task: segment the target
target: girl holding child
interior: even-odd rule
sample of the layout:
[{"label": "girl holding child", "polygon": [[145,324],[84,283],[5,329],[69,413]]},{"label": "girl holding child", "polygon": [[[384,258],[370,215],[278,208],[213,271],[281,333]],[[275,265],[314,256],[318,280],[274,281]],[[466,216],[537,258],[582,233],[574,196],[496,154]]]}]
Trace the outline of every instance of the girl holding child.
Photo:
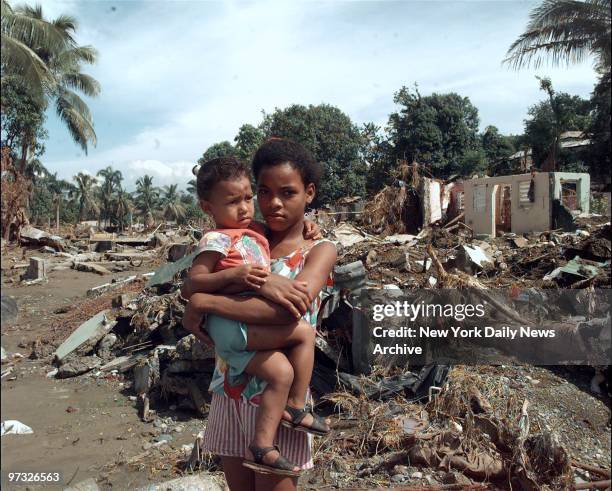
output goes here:
[{"label": "girl holding child", "polygon": [[[310,434],[322,435],[330,431],[327,422],[305,407],[314,358],[314,332],[322,290],[328,285],[336,256],[335,246],[330,241],[305,239],[304,211],[314,198],[321,170],[312,157],[300,144],[275,137],[260,147],[253,160],[253,171],[257,184],[258,203],[267,225],[267,241],[261,227],[253,223],[253,198],[248,172],[236,161],[217,161],[207,169],[205,164],[198,174],[198,193],[203,209],[214,216],[218,229],[205,235],[200,245],[201,254],[197,257],[182,292],[189,300],[184,317],[184,326],[206,342],[208,334],[215,343],[218,361],[211,387],[213,394],[203,449],[220,456],[228,484],[232,490],[295,490],[299,471],[312,467],[310,449]],[[207,317],[205,333],[200,328],[204,313]]]}]

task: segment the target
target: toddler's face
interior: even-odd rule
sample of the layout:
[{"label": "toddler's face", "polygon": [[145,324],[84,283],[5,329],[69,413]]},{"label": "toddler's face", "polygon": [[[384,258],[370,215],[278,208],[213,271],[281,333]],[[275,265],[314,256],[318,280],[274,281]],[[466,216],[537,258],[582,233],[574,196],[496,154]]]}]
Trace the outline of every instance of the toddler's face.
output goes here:
[{"label": "toddler's face", "polygon": [[254,215],[254,208],[253,193],[250,181],[247,176],[245,176],[232,180],[221,181],[216,184],[209,195],[209,199],[200,201],[201,208],[206,212],[212,215],[218,228],[247,228],[252,220]]}]

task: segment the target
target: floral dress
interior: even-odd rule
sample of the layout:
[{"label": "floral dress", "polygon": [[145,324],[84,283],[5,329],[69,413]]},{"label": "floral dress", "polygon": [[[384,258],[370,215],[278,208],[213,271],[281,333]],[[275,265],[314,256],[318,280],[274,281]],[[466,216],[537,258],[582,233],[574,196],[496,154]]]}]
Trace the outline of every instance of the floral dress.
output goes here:
[{"label": "floral dress", "polygon": [[[246,450],[254,435],[257,407],[266,382],[244,373],[235,380],[222,367],[216,366],[210,388],[212,399],[202,445],[202,450],[218,455],[244,458]],[[304,469],[312,468],[311,449],[311,435],[281,426],[277,432],[276,441],[285,457]],[[271,260],[271,271],[291,279],[295,278],[302,270],[309,251],[318,244],[331,241],[322,239],[295,251],[289,255]],[[331,275],[318,296],[313,301],[309,310],[302,318],[308,322],[315,328],[319,309],[322,301],[333,290],[333,281]]]}]

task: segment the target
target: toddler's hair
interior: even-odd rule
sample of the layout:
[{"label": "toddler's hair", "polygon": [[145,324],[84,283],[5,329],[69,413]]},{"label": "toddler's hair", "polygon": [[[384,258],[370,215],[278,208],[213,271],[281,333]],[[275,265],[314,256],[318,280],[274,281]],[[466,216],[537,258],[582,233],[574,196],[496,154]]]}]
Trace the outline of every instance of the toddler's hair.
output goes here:
[{"label": "toddler's hair", "polygon": [[258,149],[253,159],[252,168],[256,181],[263,167],[279,165],[287,163],[299,171],[305,186],[312,184],[318,186],[321,176],[322,170],[319,164],[308,150],[298,143],[284,138],[273,137],[269,139],[262,145]]},{"label": "toddler's hair", "polygon": [[197,195],[200,200],[207,200],[214,186],[221,181],[237,179],[244,176],[250,179],[250,174],[249,169],[246,163],[239,159],[234,157],[220,157],[208,161],[201,165],[197,174]]}]

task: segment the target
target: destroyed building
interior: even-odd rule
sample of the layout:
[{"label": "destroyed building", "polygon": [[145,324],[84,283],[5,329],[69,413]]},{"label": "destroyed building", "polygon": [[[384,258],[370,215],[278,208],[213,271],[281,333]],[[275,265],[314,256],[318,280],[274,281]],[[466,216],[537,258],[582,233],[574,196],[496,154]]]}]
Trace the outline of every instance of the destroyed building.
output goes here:
[{"label": "destroyed building", "polygon": [[465,181],[463,201],[466,225],[472,228],[475,235],[484,235],[494,237],[508,232],[518,234],[547,231],[556,229],[573,230],[573,216],[583,213],[589,213],[590,177],[588,173],[535,172],[531,174],[478,178]]}]

